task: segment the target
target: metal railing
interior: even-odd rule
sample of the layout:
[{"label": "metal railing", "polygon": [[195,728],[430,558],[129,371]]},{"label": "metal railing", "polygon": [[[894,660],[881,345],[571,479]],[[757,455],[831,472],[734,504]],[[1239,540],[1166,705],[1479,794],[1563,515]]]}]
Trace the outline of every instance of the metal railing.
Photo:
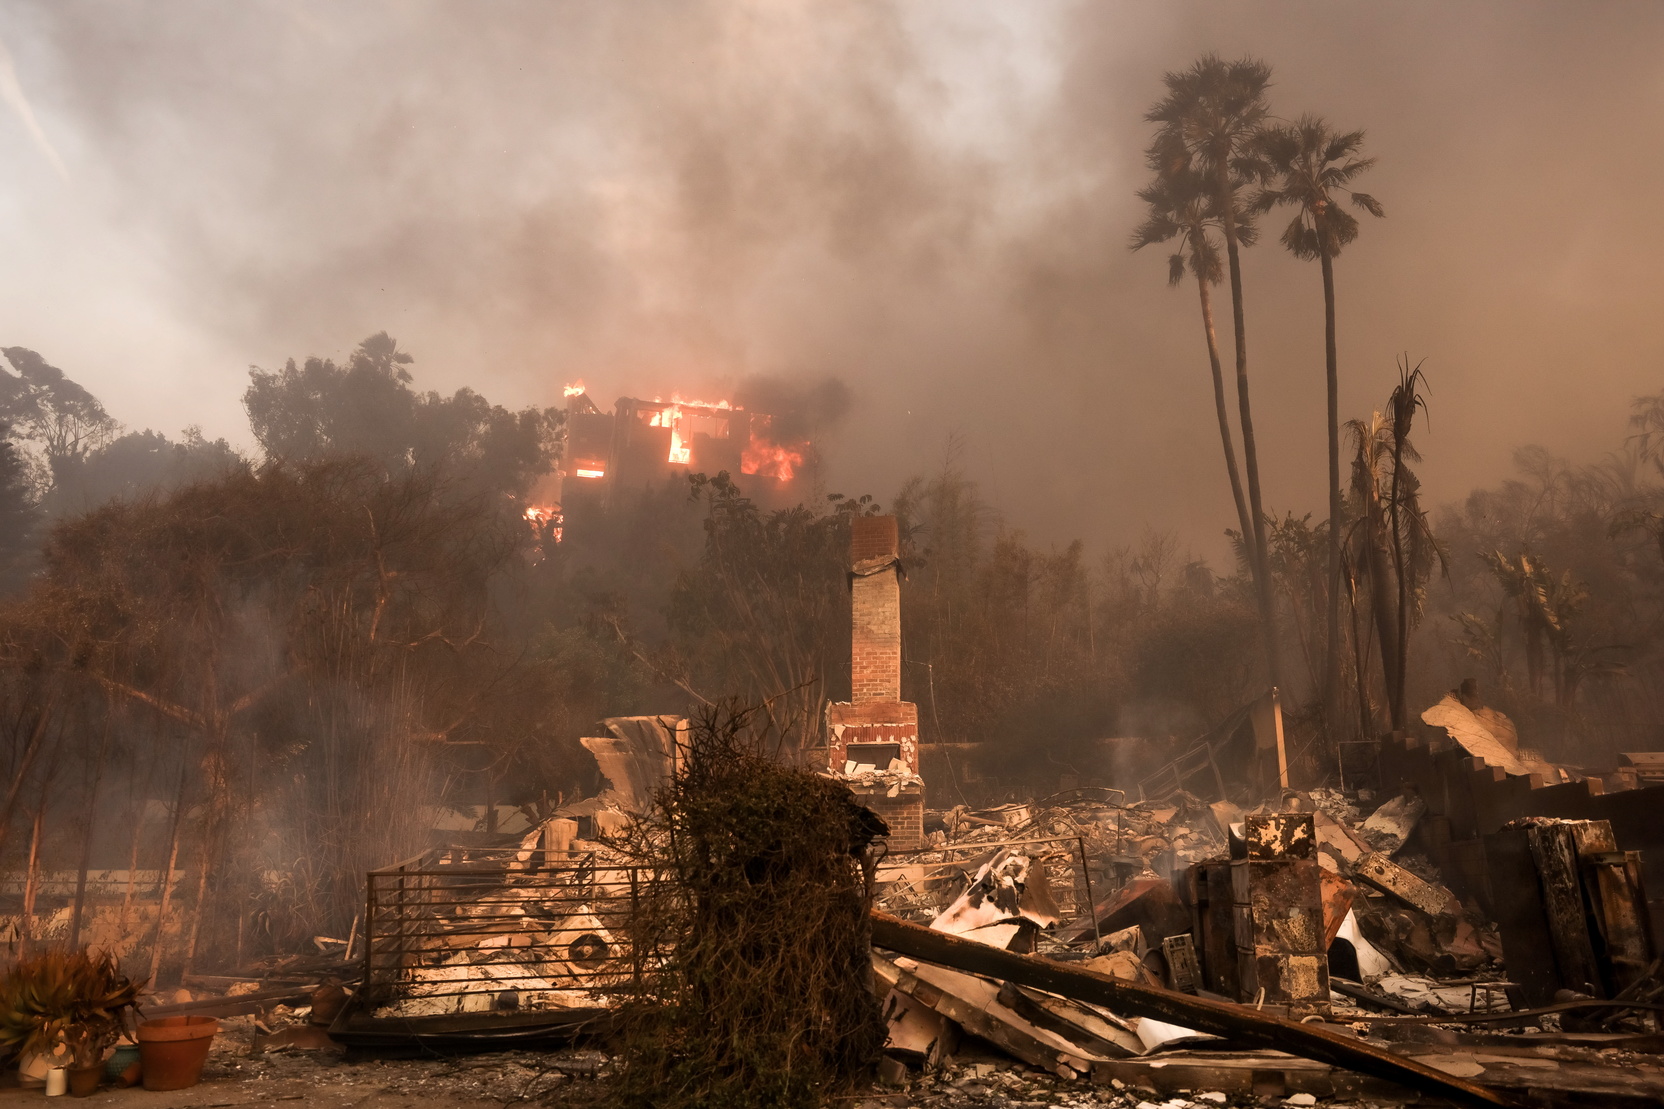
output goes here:
[{"label": "metal railing", "polygon": [[645,874],[637,868],[601,864],[590,858],[544,860],[540,850],[444,848],[368,873],[365,911],[364,998],[374,1015],[407,1016],[605,1006],[607,993],[629,985],[642,972],[627,943],[626,918],[641,892]]}]

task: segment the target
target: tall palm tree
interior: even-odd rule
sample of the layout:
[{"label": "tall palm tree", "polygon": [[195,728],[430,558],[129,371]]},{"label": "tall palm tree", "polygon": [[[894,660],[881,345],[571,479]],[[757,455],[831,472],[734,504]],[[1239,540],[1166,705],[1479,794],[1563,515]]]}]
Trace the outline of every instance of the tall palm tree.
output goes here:
[{"label": "tall palm tree", "polygon": [[1384,209],[1372,196],[1352,190],[1349,183],[1372,166],[1376,159],[1358,157],[1364,135],[1362,131],[1337,133],[1322,118],[1306,114],[1291,126],[1276,126],[1263,129],[1257,143],[1267,183],[1255,199],[1254,208],[1262,213],[1283,205],[1296,207],[1296,213],[1280,239],[1298,259],[1320,261],[1324,294],[1330,518],[1329,543],[1328,650],[1322,687],[1326,718],[1332,722],[1337,718],[1341,660],[1340,615],[1341,536],[1343,507],[1338,410],[1338,382],[1333,258],[1359,234],[1359,221],[1337,201],[1343,193],[1352,204],[1375,217],[1383,217]]},{"label": "tall palm tree", "polygon": [[1280,682],[1272,587],[1267,569],[1267,536],[1249,394],[1240,247],[1253,242],[1253,214],[1245,202],[1247,182],[1259,173],[1255,138],[1268,112],[1265,94],[1270,83],[1271,67],[1251,57],[1229,62],[1207,53],[1187,70],[1164,75],[1167,93],[1146,115],[1146,120],[1161,125],[1158,143],[1182,152],[1208,186],[1225,245],[1232,300],[1236,377],[1244,461],[1252,526],[1249,544],[1272,684]]},{"label": "tall palm tree", "polygon": [[1133,250],[1174,241],[1176,248],[1169,258],[1169,285],[1176,286],[1183,280],[1187,267],[1196,279],[1213,384],[1217,416],[1227,470],[1244,542],[1251,543],[1252,523],[1240,476],[1229,418],[1210,290],[1222,280],[1223,268],[1218,243],[1212,232],[1219,222],[1212,214],[1211,193],[1206,180],[1189,165],[1183,153],[1158,140],[1147,156],[1156,178],[1137,195],[1150,206],[1147,220],[1133,232],[1130,245]]}]

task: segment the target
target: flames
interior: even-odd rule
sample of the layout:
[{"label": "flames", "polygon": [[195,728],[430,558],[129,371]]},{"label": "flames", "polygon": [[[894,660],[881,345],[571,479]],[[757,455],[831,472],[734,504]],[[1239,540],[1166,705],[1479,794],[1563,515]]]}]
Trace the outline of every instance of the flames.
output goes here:
[{"label": "flames", "polygon": [[770,435],[772,421],[768,415],[756,414],[751,417],[751,438],[743,452],[741,469],[743,474],[770,477],[782,482],[790,482],[803,462],[803,451],[808,444],[798,444],[796,449],[774,442]]},{"label": "flames", "polygon": [[562,542],[564,518],[559,505],[535,505],[526,507],[523,516],[535,533],[555,543]]},{"label": "flames", "polygon": [[682,431],[683,412],[681,403],[674,403],[653,414],[649,426],[670,428],[670,443],[668,461],[673,464],[689,464],[691,460],[691,448],[684,439]]},{"label": "flames", "polygon": [[[670,466],[697,466],[714,470],[738,468],[741,474],[772,479],[783,484],[793,481],[803,465],[811,446],[795,436],[780,437],[771,414],[749,411],[731,401],[692,399],[675,393],[669,399],[657,395],[650,401],[628,398],[620,399],[617,418],[638,420],[668,433],[668,451],[663,457]],[[576,398],[568,408],[573,429],[582,430],[569,444],[574,452],[568,456],[568,476],[589,481],[614,480],[612,470],[623,464],[611,456],[612,418],[594,407],[586,396],[583,381],[564,386],[567,398]],[[590,420],[604,421],[592,426]]]},{"label": "flames", "polygon": [[[739,407],[726,400],[712,402],[686,399],[674,394],[672,400],[650,418],[649,426],[668,428],[670,432],[669,463],[681,465],[691,464],[691,448],[692,426],[703,419],[709,426],[719,419],[714,413],[738,411]],[[727,434],[726,420],[721,420],[722,436]],[[654,397],[654,403],[664,403],[662,397]]]}]

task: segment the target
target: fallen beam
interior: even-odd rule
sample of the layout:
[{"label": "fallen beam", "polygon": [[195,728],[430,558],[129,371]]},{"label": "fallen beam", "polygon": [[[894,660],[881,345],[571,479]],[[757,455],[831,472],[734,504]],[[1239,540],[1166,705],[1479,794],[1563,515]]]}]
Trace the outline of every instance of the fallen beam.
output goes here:
[{"label": "fallen beam", "polygon": [[1042,958],[1018,954],[928,929],[875,910],[872,914],[873,944],[911,957],[1104,1006],[1121,1015],[1147,1017],[1224,1037],[1252,1046],[1274,1049],[1395,1082],[1419,1091],[1474,1106],[1509,1106],[1517,1103],[1497,1091],[1464,1080],[1360,1040],[1318,1027],[1271,1016],[1247,1007],[1144,986]]},{"label": "fallen beam", "polygon": [[318,983],[307,985],[289,986],[233,996],[162,1005],[140,1003],[145,1019],[188,1015],[214,1017],[225,1017],[252,1014],[279,1004],[298,1006],[310,1005],[313,992],[318,988]]}]

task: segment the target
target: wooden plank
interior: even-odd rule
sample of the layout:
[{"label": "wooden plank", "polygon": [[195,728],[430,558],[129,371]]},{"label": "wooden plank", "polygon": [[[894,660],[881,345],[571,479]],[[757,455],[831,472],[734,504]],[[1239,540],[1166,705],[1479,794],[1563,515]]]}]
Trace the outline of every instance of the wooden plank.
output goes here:
[{"label": "wooden plank", "polygon": [[1419,1091],[1474,1106],[1504,1106],[1512,1104],[1498,1092],[1447,1074],[1361,1040],[1312,1024],[1298,1023],[1257,1012],[1251,1008],[1136,984],[1034,956],[1020,955],[931,930],[874,910],[871,915],[874,945],[920,959],[1103,1006],[1119,1014],[1143,1016],[1226,1037],[1249,1046],[1277,1050],[1393,1081]]}]

